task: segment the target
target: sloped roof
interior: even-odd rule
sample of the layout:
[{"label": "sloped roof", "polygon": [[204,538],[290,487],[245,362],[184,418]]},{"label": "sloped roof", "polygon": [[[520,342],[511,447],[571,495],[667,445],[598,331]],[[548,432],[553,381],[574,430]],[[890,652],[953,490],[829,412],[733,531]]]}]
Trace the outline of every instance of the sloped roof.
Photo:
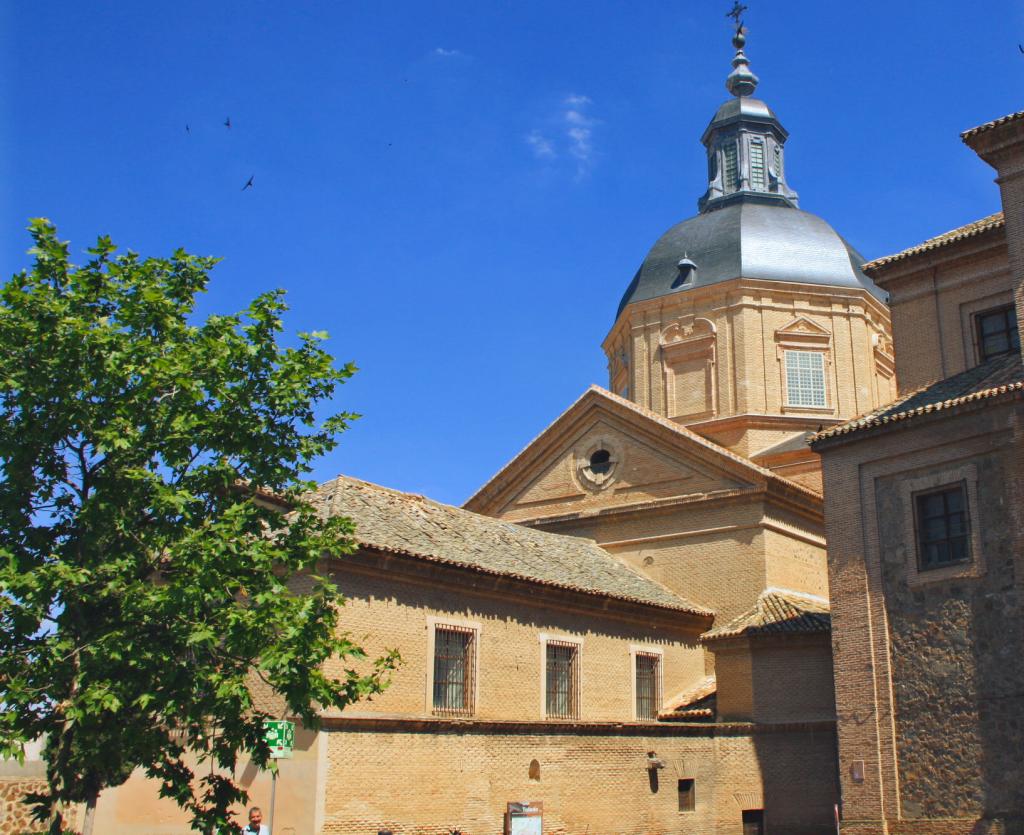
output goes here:
[{"label": "sloped roof", "polygon": [[715,694],[717,690],[716,676],[712,674],[701,679],[697,682],[669,699],[664,704],[661,712],[669,712],[682,710],[700,702]]},{"label": "sloped roof", "polygon": [[897,253],[879,258],[864,264],[863,268],[867,273],[889,264],[909,258],[916,255],[934,250],[997,229],[1003,228],[1005,224],[1003,213],[1001,211],[929,239],[919,244]]},{"label": "sloped roof", "polygon": [[707,461],[713,465],[716,460],[740,478],[744,476],[755,483],[772,482],[790,489],[809,498],[816,504],[820,504],[821,496],[813,491],[711,441],[690,429],[646,408],[596,385],[590,385],[583,394],[470,497],[463,506],[470,507],[482,500],[485,494],[506,477],[538,443],[557,430],[560,424],[570,419],[573,414],[586,408],[590,405],[603,404],[618,412],[631,414],[652,422],[710,454]]},{"label": "sloped roof", "polygon": [[1015,352],[995,357],[973,368],[910,393],[898,400],[870,413],[822,431],[812,438],[812,446],[822,441],[916,417],[923,414],[957,407],[964,404],[1024,390],[1024,372],[1020,354]]},{"label": "sloped roof", "polygon": [[788,590],[770,588],[761,593],[754,608],[721,626],[704,633],[700,638],[704,641],[711,641],[730,637],[820,633],[831,631],[830,607],[827,599]]},{"label": "sloped roof", "polygon": [[980,134],[988,132],[1004,124],[1019,120],[1024,119],[1024,111],[1020,111],[1015,113],[1004,116],[963,132],[960,137],[964,142],[969,144],[969,141]]},{"label": "sloped roof", "polygon": [[811,431],[806,431],[795,434],[784,440],[753,455],[752,459],[762,459],[777,455],[793,452],[805,452],[809,451],[808,441],[815,433]]},{"label": "sloped roof", "polygon": [[355,538],[361,546],[566,589],[590,595],[616,599],[705,616],[714,613],[684,599],[653,580],[638,573],[590,540],[532,529],[353,478],[340,476],[319,486],[315,499],[326,514],[348,516],[355,524]]}]

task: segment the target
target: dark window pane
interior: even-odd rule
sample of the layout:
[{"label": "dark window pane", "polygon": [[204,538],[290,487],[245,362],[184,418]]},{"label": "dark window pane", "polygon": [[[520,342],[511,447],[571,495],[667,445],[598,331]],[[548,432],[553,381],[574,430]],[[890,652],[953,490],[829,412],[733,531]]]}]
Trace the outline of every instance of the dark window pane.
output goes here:
[{"label": "dark window pane", "polygon": [[660,656],[648,653],[637,653],[636,658],[636,715],[639,720],[656,720],[660,705]]},{"label": "dark window pane", "polygon": [[915,496],[915,504],[919,568],[924,570],[970,560],[969,529],[965,484],[961,483],[940,490]]},{"label": "dark window pane", "polygon": [[579,715],[579,696],[578,649],[577,645],[561,642],[548,642],[546,646],[546,714],[550,718],[576,719]]},{"label": "dark window pane", "polygon": [[1020,346],[1015,311],[1012,304],[1002,308],[977,315],[977,327],[979,346],[982,361],[986,360],[991,357],[1019,350]]}]

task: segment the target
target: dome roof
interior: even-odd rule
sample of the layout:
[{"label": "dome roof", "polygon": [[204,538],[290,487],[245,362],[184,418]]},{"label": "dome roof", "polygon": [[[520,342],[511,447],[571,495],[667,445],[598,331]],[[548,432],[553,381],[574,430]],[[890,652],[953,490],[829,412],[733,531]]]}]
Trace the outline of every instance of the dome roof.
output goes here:
[{"label": "dome roof", "polygon": [[[828,223],[815,215],[780,203],[762,203],[746,199],[695,216],[672,227],[652,247],[622,298],[616,316],[629,304],[719,283],[742,277],[866,290],[885,302],[885,294],[860,270],[865,259],[839,236]],[[696,266],[682,269],[680,261],[687,258]]]}]

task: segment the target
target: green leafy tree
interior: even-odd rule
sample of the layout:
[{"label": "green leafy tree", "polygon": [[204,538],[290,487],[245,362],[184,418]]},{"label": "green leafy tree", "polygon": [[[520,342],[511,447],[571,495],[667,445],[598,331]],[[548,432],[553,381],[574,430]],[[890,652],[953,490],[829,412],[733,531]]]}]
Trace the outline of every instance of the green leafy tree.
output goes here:
[{"label": "green leafy tree", "polygon": [[[177,251],[168,260],[119,253],[108,238],[100,238],[85,266],[76,267],[49,221],[32,222],[34,264],[0,289],[0,754],[21,757],[25,742],[43,737],[49,790],[33,797],[37,815],[59,834],[67,803],[86,803],[88,829],[99,792],[123,782],[139,766],[191,815],[193,829],[204,832],[237,831],[229,810],[247,798],[231,777],[238,757],[245,755],[265,768],[269,754],[261,728],[268,715],[254,699],[254,681],[277,696],[287,712],[314,728],[321,707],[341,707],[382,689],[398,658],[393,653],[374,662],[336,628],[339,591],[316,571],[321,555],[352,550],[350,522],[321,516],[308,500],[310,461],[330,450],[352,415],[341,413],[319,422],[313,410],[355,371],[351,364],[336,369],[318,334],[300,334],[295,348],[280,345],[283,292],[260,294],[243,313],[193,322],[196,296],[205,289],[215,260]],[[328,658],[341,659],[337,677],[324,673]]]}]

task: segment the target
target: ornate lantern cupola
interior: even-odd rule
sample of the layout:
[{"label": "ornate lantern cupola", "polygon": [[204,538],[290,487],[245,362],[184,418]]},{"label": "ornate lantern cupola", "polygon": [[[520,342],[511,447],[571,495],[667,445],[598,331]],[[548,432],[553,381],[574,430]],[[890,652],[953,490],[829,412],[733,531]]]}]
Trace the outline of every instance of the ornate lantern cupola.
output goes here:
[{"label": "ornate lantern cupola", "polygon": [[746,39],[743,24],[738,21],[732,42],[736,50],[732,63],[733,69],[726,80],[726,87],[734,98],[721,106],[700,139],[708,152],[708,189],[698,202],[699,211],[705,213],[737,201],[765,202],[797,207],[798,197],[785,181],[783,147],[788,135],[774,114],[764,102],[751,97],[758,85],[758,78],[751,70],[744,49]]}]

